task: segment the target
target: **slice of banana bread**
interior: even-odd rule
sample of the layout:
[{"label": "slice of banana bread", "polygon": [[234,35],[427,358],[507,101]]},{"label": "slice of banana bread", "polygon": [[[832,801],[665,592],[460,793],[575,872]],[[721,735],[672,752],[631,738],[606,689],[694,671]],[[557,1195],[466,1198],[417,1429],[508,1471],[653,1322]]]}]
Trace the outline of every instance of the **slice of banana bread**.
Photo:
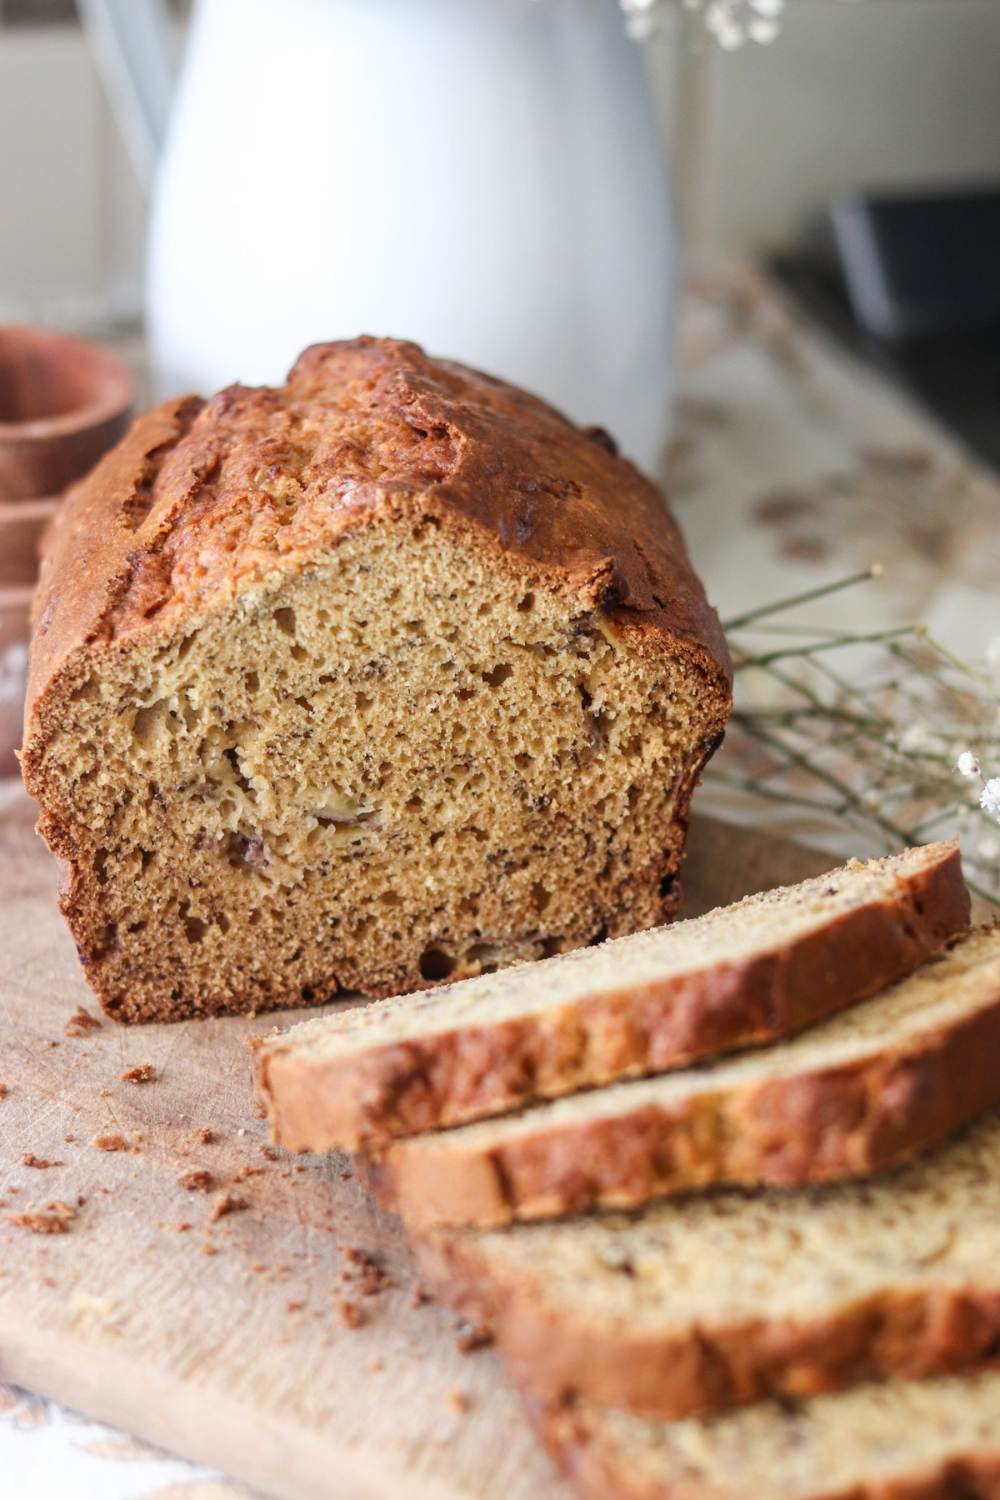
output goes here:
[{"label": "slice of banana bread", "polygon": [[591,1086],[680,1067],[720,1051],[777,1040],[873,994],[907,973],[969,926],[969,904],[956,843],[938,843],[866,864],[855,862],[799,885],[768,892],[698,918],[496,975],[470,979],[415,999],[385,1001],[303,1023],[286,1033],[255,1044],[256,1073],[276,1141],[294,1150],[350,1149],[498,1114]]},{"label": "slice of banana bread", "polygon": [[67,865],[61,902],[90,979],[108,1012],[127,1021],[324,1000],[342,988],[389,995],[654,925],[672,914],[691,791],[724,729],[731,698],[725,640],[660,495],[596,430],[579,430],[539,400],[463,367],[431,359],[411,344],[364,339],[307,350],[281,388],[229,388],[210,401],[176,400],[146,415],[73,496],[52,531],[37,602],[23,756],[25,784],[41,805],[40,831]]},{"label": "slice of banana bread", "polygon": [[711,1185],[805,1184],[863,1175],[911,1156],[963,1122],[1000,1102],[1000,929],[978,931],[878,997],[787,1042],[757,1053],[661,1078],[618,1084],[544,1104],[515,1116],[394,1142],[371,1166],[376,1187],[414,1230],[443,1225],[493,1226],[517,1220],[550,1217],[595,1206],[622,1207]]},{"label": "slice of banana bread", "polygon": [[516,1383],[549,1404],[574,1395],[648,1416],[676,1419],[750,1403],[771,1395],[797,1400],[877,1377],[923,1378],[958,1371],[995,1357],[1000,1339],[1000,1118],[995,1112],[920,1160],[871,1181],[792,1191],[721,1192],[653,1206],[629,1215],[609,1213],[489,1231],[433,1231],[414,1244],[424,1286],[476,1324],[491,1330]]},{"label": "slice of banana bread", "polygon": [[528,1413],[544,1443],[584,1500],[997,1500],[1000,1495],[1000,1373],[983,1373],[965,1377],[866,1385],[796,1405],[768,1402],[714,1419],[656,1422],[586,1403],[546,1412],[529,1402]]}]

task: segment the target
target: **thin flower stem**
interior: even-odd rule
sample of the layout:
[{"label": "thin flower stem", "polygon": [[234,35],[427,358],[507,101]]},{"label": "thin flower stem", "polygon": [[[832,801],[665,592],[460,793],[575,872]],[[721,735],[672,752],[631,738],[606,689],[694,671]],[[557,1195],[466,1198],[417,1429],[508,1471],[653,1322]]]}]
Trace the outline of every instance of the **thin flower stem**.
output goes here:
[{"label": "thin flower stem", "polygon": [[997,683],[974,667],[964,662],[943,645],[935,638],[928,635],[924,638],[930,646],[956,670],[983,686],[992,694],[996,694],[998,690]]},{"label": "thin flower stem", "polygon": [[828,816],[837,811],[835,805],[819,799],[772,789],[751,778],[712,768],[706,774],[706,780],[718,782],[731,786],[738,790],[773,801],[812,809]]},{"label": "thin flower stem", "polygon": [[735,670],[739,671],[747,667],[762,667],[776,661],[809,657],[822,652],[862,645],[886,643],[914,634],[913,627],[906,626],[864,634],[842,635],[831,640],[801,647],[778,650],[755,657],[742,659],[735,664]]},{"label": "thin flower stem", "polygon": [[876,566],[828,584],[758,607],[723,623],[723,628],[726,632],[742,628],[752,622],[831,595],[871,580],[881,574],[881,567]]},{"label": "thin flower stem", "polygon": [[890,836],[905,845],[908,841],[906,831],[875,810],[865,807],[856,791],[847,783],[835,774],[765,731],[760,731],[759,738],[765,743],[781,749],[792,762],[838,793],[844,800],[846,806],[855,807]]}]

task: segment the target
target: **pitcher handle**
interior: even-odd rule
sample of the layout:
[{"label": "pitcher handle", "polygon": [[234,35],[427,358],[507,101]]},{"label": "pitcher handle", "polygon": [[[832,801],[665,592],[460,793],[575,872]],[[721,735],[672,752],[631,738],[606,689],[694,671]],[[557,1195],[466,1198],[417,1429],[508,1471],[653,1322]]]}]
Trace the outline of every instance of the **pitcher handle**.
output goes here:
[{"label": "pitcher handle", "polygon": [[127,148],[141,182],[149,187],[165,138],[177,68],[176,38],[165,0],[78,0],[78,9],[85,34],[107,90]]}]

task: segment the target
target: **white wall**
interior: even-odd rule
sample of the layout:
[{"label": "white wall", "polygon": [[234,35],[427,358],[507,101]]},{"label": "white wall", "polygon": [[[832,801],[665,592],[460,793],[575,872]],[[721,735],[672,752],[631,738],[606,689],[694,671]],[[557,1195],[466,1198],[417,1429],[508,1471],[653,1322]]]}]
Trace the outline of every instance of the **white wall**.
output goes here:
[{"label": "white wall", "polygon": [[830,199],[852,188],[1000,181],[1000,2],[991,0],[788,0],[783,31],[776,44],[727,54],[715,49],[690,62],[678,133],[686,223],[690,236],[713,245],[750,249],[785,247],[797,239]]},{"label": "white wall", "polygon": [[72,26],[56,25],[47,27],[0,29],[0,320],[25,319],[86,327],[136,312],[140,299],[141,251],[145,206],[79,30]]}]

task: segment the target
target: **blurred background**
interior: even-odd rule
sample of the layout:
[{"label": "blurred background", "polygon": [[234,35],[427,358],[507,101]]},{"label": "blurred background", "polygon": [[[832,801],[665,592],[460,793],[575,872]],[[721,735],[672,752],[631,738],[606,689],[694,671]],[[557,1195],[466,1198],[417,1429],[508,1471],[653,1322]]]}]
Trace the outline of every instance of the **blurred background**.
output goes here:
[{"label": "blurred background", "polygon": [[[777,44],[734,51],[700,43],[700,22],[674,7],[662,7],[656,36],[645,47],[662,125],[672,151],[676,205],[687,245],[756,254],[799,249],[831,201],[852,189],[993,182],[1000,176],[1000,4],[989,0],[789,0]],[[74,0],[0,0],[0,318],[98,328],[139,318],[142,306],[143,242],[148,204],[79,24]],[[188,6],[180,0],[174,7],[178,46],[183,38]]]}]

